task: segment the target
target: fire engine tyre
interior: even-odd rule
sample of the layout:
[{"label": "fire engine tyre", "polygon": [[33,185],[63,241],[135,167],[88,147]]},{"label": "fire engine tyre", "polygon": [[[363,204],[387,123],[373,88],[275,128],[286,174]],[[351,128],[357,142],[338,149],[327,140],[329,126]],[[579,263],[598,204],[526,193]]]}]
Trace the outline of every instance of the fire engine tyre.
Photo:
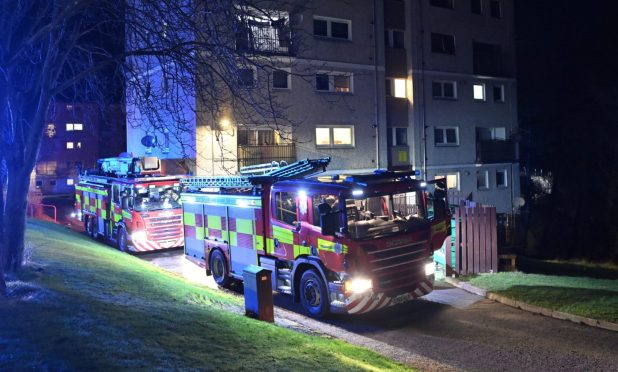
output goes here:
[{"label": "fire engine tyre", "polygon": [[209,265],[214,281],[215,279],[216,284],[222,287],[227,287],[231,284],[231,279],[229,276],[229,271],[227,265],[226,259],[221,251],[217,249],[212,252],[210,258]]},{"label": "fire engine tyre", "polygon": [[126,231],[123,227],[118,228],[117,239],[117,246],[118,250],[124,252],[128,252],[128,235]]},{"label": "fire engine tyre", "polygon": [[303,273],[300,282],[300,286],[299,290],[301,303],[306,312],[312,317],[317,318],[321,318],[328,314],[330,305],[328,299],[328,294],[326,286],[320,276],[315,270],[309,269]]}]

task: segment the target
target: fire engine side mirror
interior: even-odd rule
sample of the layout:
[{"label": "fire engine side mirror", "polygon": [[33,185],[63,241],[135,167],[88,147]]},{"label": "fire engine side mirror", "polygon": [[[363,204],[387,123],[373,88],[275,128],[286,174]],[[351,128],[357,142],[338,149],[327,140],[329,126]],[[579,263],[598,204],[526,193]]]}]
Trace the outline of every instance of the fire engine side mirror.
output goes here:
[{"label": "fire engine side mirror", "polygon": [[329,236],[335,236],[335,234],[338,230],[338,217],[339,217],[338,213],[326,213],[320,215],[320,221],[321,231],[322,235]]},{"label": "fire engine side mirror", "polygon": [[129,196],[123,196],[121,200],[122,208],[123,209],[129,209],[130,205],[132,204],[131,201],[131,197]]}]

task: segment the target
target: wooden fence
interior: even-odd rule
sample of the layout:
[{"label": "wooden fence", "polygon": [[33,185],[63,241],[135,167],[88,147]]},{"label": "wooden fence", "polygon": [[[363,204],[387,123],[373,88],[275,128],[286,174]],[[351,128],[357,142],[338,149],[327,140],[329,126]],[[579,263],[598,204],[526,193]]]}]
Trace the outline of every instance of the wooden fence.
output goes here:
[{"label": "wooden fence", "polygon": [[478,273],[497,272],[498,265],[497,244],[496,207],[483,205],[467,201],[462,201],[455,209],[453,221],[455,225],[455,232],[450,254],[445,255],[446,266],[447,270],[446,274],[450,276],[453,272],[459,275],[464,275]]}]

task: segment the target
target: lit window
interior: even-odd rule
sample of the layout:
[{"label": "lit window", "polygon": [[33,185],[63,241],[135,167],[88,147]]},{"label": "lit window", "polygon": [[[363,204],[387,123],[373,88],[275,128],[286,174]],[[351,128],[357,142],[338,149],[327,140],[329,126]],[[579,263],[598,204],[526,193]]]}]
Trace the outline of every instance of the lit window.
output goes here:
[{"label": "lit window", "polygon": [[79,149],[81,149],[82,144],[80,143],[82,142],[77,142],[76,144],[76,148]]},{"label": "lit window", "polygon": [[272,77],[272,87],[276,89],[290,89],[291,84],[290,83],[290,72],[282,69],[275,69],[277,70],[273,70]]},{"label": "lit window", "polygon": [[501,85],[494,85],[493,88],[493,96],[494,102],[498,102],[501,103],[505,102],[505,98],[504,85],[500,84]]},{"label": "lit window", "polygon": [[458,137],[458,127],[436,127],[434,131],[434,142],[436,146],[454,146],[459,144]]},{"label": "lit window", "polygon": [[66,184],[69,186],[75,185],[74,184],[74,179],[69,178],[69,179],[66,180]]},{"label": "lit window", "polygon": [[386,89],[386,95],[397,98],[407,98],[406,89],[406,79],[398,78],[387,78],[385,87]]},{"label": "lit window", "polygon": [[74,129],[74,124],[72,123],[66,123],[66,131],[73,131]]},{"label": "lit window", "polygon": [[489,187],[489,182],[488,171],[479,171],[477,174],[477,187],[479,190],[488,189]]},{"label": "lit window", "polygon": [[82,131],[83,129],[83,124],[79,123],[74,123],[73,126],[73,130],[78,131]]},{"label": "lit window", "polygon": [[48,123],[47,126],[46,132],[48,137],[50,138],[54,138],[56,135],[56,127],[54,123]]},{"label": "lit window", "polygon": [[351,24],[352,24],[350,20],[330,18],[326,17],[315,16],[313,20],[313,34],[316,36],[328,37],[338,39],[351,40]]},{"label": "lit window", "polygon": [[348,93],[353,93],[353,79],[352,74],[340,73],[317,73],[315,82],[316,86],[316,91],[325,92]]},{"label": "lit window", "polygon": [[316,127],[316,147],[354,147],[354,130],[353,126],[346,126],[344,127]]},{"label": "lit window", "polygon": [[74,149],[74,142],[66,142],[66,149]]},{"label": "lit window", "polygon": [[432,81],[432,94],[433,98],[438,99],[457,99],[457,86],[455,81]]},{"label": "lit window", "polygon": [[454,189],[458,190],[459,188],[459,173],[451,173],[453,174],[441,175],[437,175],[436,174],[435,179],[444,178],[446,178],[447,185],[447,189]]},{"label": "lit window", "polygon": [[483,84],[474,84],[473,87],[473,94],[474,100],[483,101],[485,101],[485,85]]},{"label": "lit window", "polygon": [[507,170],[505,169],[501,169],[503,170],[497,170],[496,173],[496,186],[499,187],[506,187],[508,186],[507,179]]}]

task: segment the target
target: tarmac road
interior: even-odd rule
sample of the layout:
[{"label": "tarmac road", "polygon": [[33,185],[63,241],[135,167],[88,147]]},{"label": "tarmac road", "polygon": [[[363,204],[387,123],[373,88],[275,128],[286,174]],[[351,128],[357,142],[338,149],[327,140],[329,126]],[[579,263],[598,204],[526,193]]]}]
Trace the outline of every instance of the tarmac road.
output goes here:
[{"label": "tarmac road", "polygon": [[[435,362],[435,366],[425,364],[422,368],[485,371],[618,371],[618,333],[533,314],[497,303],[442,283],[431,293],[421,299],[379,312],[361,316],[334,316],[319,322],[326,326],[333,325],[355,334],[405,350]],[[165,269],[182,275],[193,281],[212,287],[217,287],[211,278],[206,278],[203,270],[184,258],[182,251],[171,251],[144,255],[140,257]],[[301,314],[301,306],[293,303],[289,296],[275,295],[275,306]]]}]

